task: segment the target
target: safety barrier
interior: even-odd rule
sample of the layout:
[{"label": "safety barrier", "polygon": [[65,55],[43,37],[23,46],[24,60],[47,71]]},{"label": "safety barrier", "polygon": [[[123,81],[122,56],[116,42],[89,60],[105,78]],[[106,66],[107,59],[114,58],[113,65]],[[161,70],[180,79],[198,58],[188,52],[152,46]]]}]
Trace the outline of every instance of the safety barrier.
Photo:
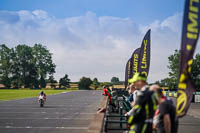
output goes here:
[{"label": "safety barrier", "polygon": [[177,96],[177,92],[175,91],[163,91],[163,94],[166,96],[171,97],[175,97],[176,99]]},{"label": "safety barrier", "polygon": [[[177,98],[178,94],[176,91],[163,91],[163,93],[165,96]],[[197,91],[193,93],[193,97],[192,102],[196,103],[200,103],[200,92],[198,91]]]},{"label": "safety barrier", "polygon": [[[119,131],[120,130],[128,130],[127,125],[128,124],[127,119],[123,114],[123,109],[121,106],[120,108],[119,111],[120,109],[119,113],[116,114],[112,113],[110,113],[107,107],[106,112],[104,120],[103,133],[105,133],[111,130]],[[123,125],[125,124],[126,126],[124,127]],[[117,126],[112,126],[114,125],[119,125]],[[111,124],[110,126],[108,125]]]},{"label": "safety barrier", "polygon": [[126,107],[125,106],[125,98],[128,93],[126,93],[128,92],[123,90],[125,89],[118,88],[114,88],[112,92],[112,104],[113,105],[109,104],[109,100],[108,102],[108,106],[107,106],[104,120],[104,124],[103,133],[105,133],[111,130],[120,131],[124,130],[128,130],[127,125],[127,117],[124,116],[124,112]]}]

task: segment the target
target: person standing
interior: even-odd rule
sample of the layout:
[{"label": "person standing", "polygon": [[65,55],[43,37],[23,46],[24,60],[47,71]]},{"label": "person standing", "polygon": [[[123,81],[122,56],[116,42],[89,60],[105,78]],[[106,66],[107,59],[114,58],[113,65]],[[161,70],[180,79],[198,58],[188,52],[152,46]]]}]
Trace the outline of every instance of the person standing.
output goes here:
[{"label": "person standing", "polygon": [[[132,108],[130,108],[132,109],[128,111],[125,115],[125,116],[129,116],[132,115],[133,111],[133,107],[134,107],[137,96],[138,91],[135,87],[134,83],[133,82],[130,86],[131,94],[129,97],[129,101]],[[131,100],[130,101],[130,99],[131,99]]]},{"label": "person standing", "polygon": [[135,88],[134,84],[131,84],[130,87],[129,93],[130,95],[128,99],[128,100],[131,104],[134,100],[134,94],[133,94],[135,90]]},{"label": "person standing", "polygon": [[129,118],[128,122],[130,126],[130,130],[129,133],[152,133],[152,126],[153,118],[155,111],[157,108],[157,98],[155,92],[151,91],[149,91],[149,88],[146,81],[147,79],[147,78],[144,74],[140,73],[136,73],[133,77],[133,78],[128,81],[135,84],[135,88],[139,90],[135,101],[135,105],[134,105],[132,114]]},{"label": "person standing", "polygon": [[157,133],[177,133],[177,123],[178,123],[176,119],[176,109],[172,102],[165,97],[162,92],[162,88],[161,90],[160,88],[156,90],[156,91],[158,95],[158,101],[159,105],[158,110],[159,115],[158,120],[158,125],[156,126],[157,128]]},{"label": "person standing", "polygon": [[109,104],[112,105],[113,104],[112,99],[111,90],[105,86],[103,87],[104,89],[104,94],[102,95],[107,96],[108,96],[109,100]]}]

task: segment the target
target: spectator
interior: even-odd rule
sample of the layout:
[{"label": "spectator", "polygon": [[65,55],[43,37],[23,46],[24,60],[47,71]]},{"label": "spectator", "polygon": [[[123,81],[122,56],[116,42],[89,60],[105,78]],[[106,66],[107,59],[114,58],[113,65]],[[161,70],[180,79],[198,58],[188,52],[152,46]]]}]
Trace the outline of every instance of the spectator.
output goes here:
[{"label": "spectator", "polygon": [[109,104],[112,104],[112,98],[110,89],[105,86],[103,87],[104,89],[104,94],[102,95],[107,96],[109,97]]},{"label": "spectator", "polygon": [[158,117],[158,122],[157,126],[154,126],[157,128],[157,132],[160,133],[177,133],[177,129],[176,114],[176,109],[172,102],[165,97],[162,92],[162,89],[158,88],[160,89],[157,89],[156,91],[158,95],[158,103],[159,105],[157,113]]},{"label": "spectator", "polygon": [[135,90],[135,88],[134,84],[131,84],[130,87],[129,94],[130,94],[129,98],[128,98],[130,103],[133,102],[134,98],[134,94],[133,94]]},{"label": "spectator", "polygon": [[149,88],[146,81],[147,79],[145,75],[141,73],[136,73],[133,77],[133,78],[128,81],[135,84],[135,88],[139,90],[135,101],[135,105],[134,105],[132,114],[129,118],[128,122],[131,126],[129,133],[133,133],[131,132],[138,133],[152,133],[152,123],[154,114],[157,107],[157,101],[155,93],[153,91],[149,91]]}]

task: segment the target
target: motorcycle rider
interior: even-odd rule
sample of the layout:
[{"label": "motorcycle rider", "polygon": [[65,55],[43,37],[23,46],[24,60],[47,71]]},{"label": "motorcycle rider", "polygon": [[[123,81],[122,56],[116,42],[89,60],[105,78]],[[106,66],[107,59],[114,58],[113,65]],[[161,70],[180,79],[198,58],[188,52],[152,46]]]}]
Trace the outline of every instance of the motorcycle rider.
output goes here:
[{"label": "motorcycle rider", "polygon": [[40,100],[40,96],[43,96],[44,101],[46,101],[46,95],[42,90],[38,96],[38,102]]},{"label": "motorcycle rider", "polygon": [[144,74],[140,73],[136,73],[133,77],[133,78],[128,81],[134,83],[135,83],[135,88],[139,90],[135,101],[135,105],[134,105],[132,114],[129,118],[128,122],[131,127],[129,133],[152,133],[152,126],[153,118],[155,111],[157,108],[157,96],[155,92],[151,91],[149,91],[149,88],[146,81],[147,79],[147,78]]}]

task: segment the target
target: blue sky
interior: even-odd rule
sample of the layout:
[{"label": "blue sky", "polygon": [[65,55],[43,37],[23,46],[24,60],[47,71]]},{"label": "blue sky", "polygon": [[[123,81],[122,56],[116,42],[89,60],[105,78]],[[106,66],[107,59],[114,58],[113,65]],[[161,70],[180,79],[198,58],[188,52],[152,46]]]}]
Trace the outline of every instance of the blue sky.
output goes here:
[{"label": "blue sky", "polygon": [[65,74],[68,74],[72,81],[78,81],[83,75],[91,78],[98,77],[100,81],[109,81],[114,76],[118,76],[120,80],[124,80],[124,71],[126,63],[133,51],[140,46],[145,33],[151,27],[151,41],[152,47],[150,73],[149,78],[149,82],[153,82],[161,79],[167,77],[169,71],[167,67],[168,61],[168,56],[174,52],[174,50],[180,48],[180,44],[182,21],[182,16],[184,4],[184,0],[0,0],[0,44],[4,43],[10,47],[14,47],[18,44],[24,44],[33,45],[36,43],[40,43],[46,46],[53,54],[53,60],[57,66],[55,76],[57,80]]},{"label": "blue sky", "polygon": [[80,16],[84,14],[88,11],[95,12],[97,16],[108,16],[123,17],[128,17],[132,18],[135,22],[143,24],[147,24],[150,23],[156,19],[158,20],[162,20],[169,16],[173,15],[175,13],[184,11],[183,10],[183,8],[184,0],[0,0],[0,10],[18,11],[19,10],[30,10],[30,11],[38,9],[46,11],[51,15],[55,16],[58,18],[63,18],[75,16]]}]

